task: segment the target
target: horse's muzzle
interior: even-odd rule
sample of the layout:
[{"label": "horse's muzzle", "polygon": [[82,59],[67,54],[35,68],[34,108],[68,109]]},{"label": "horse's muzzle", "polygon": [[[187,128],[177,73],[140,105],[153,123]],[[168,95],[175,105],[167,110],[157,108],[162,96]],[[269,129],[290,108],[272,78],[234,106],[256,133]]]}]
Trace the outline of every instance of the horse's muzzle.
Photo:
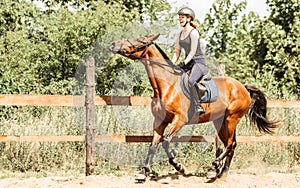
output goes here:
[{"label": "horse's muzzle", "polygon": [[116,43],[114,42],[112,42],[110,46],[110,50],[114,53],[118,53],[119,49],[116,49]]}]

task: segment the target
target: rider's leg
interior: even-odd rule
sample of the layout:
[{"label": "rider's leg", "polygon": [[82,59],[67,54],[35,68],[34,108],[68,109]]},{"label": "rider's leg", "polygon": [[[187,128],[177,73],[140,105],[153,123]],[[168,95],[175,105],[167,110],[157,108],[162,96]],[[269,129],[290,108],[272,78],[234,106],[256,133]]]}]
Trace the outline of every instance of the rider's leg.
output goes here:
[{"label": "rider's leg", "polygon": [[197,88],[197,83],[193,85],[189,84],[190,89],[191,93],[193,99],[195,104],[196,104],[196,109],[197,113],[201,114],[206,112],[205,111],[205,110],[202,106],[200,102],[200,98],[199,94],[200,95],[197,91],[196,86]]},{"label": "rider's leg", "polygon": [[[203,64],[199,63],[195,63],[191,71],[191,72],[188,82],[189,80],[189,85],[191,93],[193,99],[195,104],[196,104],[196,111],[200,114],[205,113],[205,111],[200,102],[200,100],[202,96],[203,95],[199,96],[201,94],[197,91],[201,89],[197,87],[197,83],[204,75],[204,71],[207,72],[207,69]],[[203,71],[201,70],[204,69]]]}]

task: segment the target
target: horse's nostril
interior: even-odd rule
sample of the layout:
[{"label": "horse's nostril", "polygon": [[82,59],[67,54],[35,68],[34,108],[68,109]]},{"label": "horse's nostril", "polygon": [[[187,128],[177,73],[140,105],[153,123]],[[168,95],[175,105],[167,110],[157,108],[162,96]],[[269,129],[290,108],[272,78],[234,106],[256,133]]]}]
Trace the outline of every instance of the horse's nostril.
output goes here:
[{"label": "horse's nostril", "polygon": [[110,50],[113,50],[115,46],[115,42],[112,42],[110,48]]}]

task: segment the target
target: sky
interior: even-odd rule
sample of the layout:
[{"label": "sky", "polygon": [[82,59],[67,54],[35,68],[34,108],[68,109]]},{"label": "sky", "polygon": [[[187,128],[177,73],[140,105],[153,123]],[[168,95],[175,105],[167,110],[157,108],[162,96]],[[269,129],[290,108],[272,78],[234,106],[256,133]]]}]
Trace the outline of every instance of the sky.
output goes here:
[{"label": "sky", "polygon": [[[195,11],[196,16],[196,20],[197,19],[201,22],[204,20],[205,16],[205,14],[209,13],[209,9],[210,9],[214,1],[215,0],[168,0],[174,10],[179,7],[186,6],[190,7],[191,8]],[[245,11],[246,13],[250,11],[256,12],[260,17],[263,17],[268,15],[268,7],[266,4],[266,0],[247,0],[247,6]],[[241,2],[241,0],[231,0],[232,3],[236,3]]]}]

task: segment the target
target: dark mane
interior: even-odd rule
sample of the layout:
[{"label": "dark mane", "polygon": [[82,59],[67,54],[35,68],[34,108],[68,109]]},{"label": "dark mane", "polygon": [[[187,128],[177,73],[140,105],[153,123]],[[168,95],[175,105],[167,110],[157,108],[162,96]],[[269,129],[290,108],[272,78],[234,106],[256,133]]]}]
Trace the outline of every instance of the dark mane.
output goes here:
[{"label": "dark mane", "polygon": [[161,48],[155,43],[154,43],[156,48],[157,48],[164,58],[168,64],[169,65],[172,67],[176,66],[171,62],[171,60],[169,58]]},{"label": "dark mane", "polygon": [[161,48],[155,43],[155,45],[156,47],[163,56],[165,60],[171,60],[169,58]]}]

